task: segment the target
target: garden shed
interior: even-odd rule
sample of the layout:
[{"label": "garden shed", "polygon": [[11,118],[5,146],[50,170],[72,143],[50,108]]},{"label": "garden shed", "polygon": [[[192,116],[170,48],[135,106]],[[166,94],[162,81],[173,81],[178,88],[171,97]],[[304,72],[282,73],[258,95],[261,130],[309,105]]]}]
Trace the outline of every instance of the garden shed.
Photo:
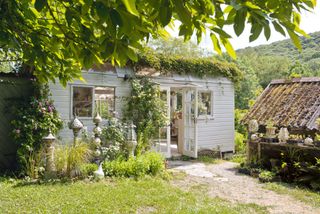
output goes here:
[{"label": "garden shed", "polygon": [[309,134],[313,135],[320,130],[316,122],[320,115],[320,78],[318,77],[307,78],[294,78],[290,80],[281,79],[279,80],[273,80],[264,91],[250,110],[248,114],[244,117],[243,122],[244,124],[248,124],[250,120],[256,119],[261,127],[262,128],[267,125],[268,121],[272,121],[274,126],[278,128],[287,127],[292,134]]},{"label": "garden shed", "polygon": [[[170,124],[162,129],[161,134],[155,141],[158,149],[168,157],[177,154],[183,154],[192,157],[196,157],[203,151],[218,150],[222,152],[234,152],[234,81],[240,75],[240,71],[233,65],[220,62],[200,60],[191,62],[183,59],[174,60],[164,63],[156,57],[151,59],[145,58],[138,63],[124,68],[114,67],[107,63],[102,66],[83,71],[82,74],[85,81],[79,81],[69,82],[65,88],[58,83],[51,83],[50,88],[55,105],[65,123],[69,122],[75,114],[84,124],[90,133],[94,126],[92,119],[97,111],[104,118],[105,114],[115,111],[121,116],[125,103],[125,98],[131,95],[130,77],[138,76],[148,76],[160,87],[162,96],[166,103],[167,114],[170,119]],[[65,127],[59,134],[62,139],[72,139],[72,131]],[[211,74],[202,68],[212,69]]]},{"label": "garden shed", "polygon": [[259,159],[263,158],[266,159],[275,158],[279,159],[281,153],[295,153],[295,157],[300,157],[314,163],[316,157],[320,157],[319,121],[320,115],[320,77],[309,77],[307,78],[295,78],[288,80],[283,79],[279,80],[273,80],[257,100],[254,105],[243,119],[242,123],[248,126],[249,136],[251,136],[248,142],[248,160]]}]

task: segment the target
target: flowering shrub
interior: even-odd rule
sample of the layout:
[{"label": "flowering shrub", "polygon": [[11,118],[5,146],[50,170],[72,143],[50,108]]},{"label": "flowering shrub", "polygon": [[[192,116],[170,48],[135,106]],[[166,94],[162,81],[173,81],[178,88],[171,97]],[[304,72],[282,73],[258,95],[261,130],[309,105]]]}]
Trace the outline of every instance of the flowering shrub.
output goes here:
[{"label": "flowering shrub", "polygon": [[159,135],[159,129],[163,127],[168,123],[167,110],[166,104],[161,98],[161,93],[159,87],[148,78],[144,78],[140,79],[136,79],[132,80],[131,84],[132,88],[131,96],[127,99],[127,105],[124,111],[124,116],[127,121],[132,121],[136,127],[138,144],[136,153],[138,154],[148,149],[150,145],[150,140],[154,138]]},{"label": "flowering shrub", "polygon": [[102,130],[102,139],[105,145],[103,145],[102,149],[102,153],[105,159],[110,161],[116,159],[121,156],[126,156],[125,145],[126,140],[125,133],[126,133],[124,125],[117,120],[115,119],[111,119],[108,126],[104,127]]},{"label": "flowering shrub", "polygon": [[24,174],[26,174],[31,177],[35,176],[33,171],[39,163],[32,157],[41,151],[42,143],[42,138],[48,135],[50,130],[54,135],[61,129],[63,124],[53,104],[53,101],[48,98],[49,94],[48,86],[41,85],[35,81],[34,86],[34,95],[30,98],[17,101],[14,106],[13,115],[15,115],[15,119],[11,121],[12,129],[12,135],[18,146],[17,152],[20,168]]}]

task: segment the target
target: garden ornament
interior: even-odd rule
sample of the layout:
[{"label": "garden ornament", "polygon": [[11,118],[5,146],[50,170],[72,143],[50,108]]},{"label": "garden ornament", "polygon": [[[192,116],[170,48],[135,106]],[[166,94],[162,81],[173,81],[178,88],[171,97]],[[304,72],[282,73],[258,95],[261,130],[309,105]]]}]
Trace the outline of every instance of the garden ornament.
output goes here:
[{"label": "garden ornament", "polygon": [[289,138],[289,133],[287,128],[282,127],[279,132],[278,136],[280,144],[281,143],[286,143]]},{"label": "garden ornament", "polygon": [[127,132],[127,148],[129,152],[129,155],[134,156],[134,152],[137,145],[137,139],[135,130],[136,126],[135,126],[132,121],[131,123],[128,127]]},{"label": "garden ornament", "polygon": [[98,169],[99,170],[94,171],[94,177],[97,179],[103,179],[105,175],[104,174],[102,167],[102,163],[100,163]]},{"label": "garden ornament", "polygon": [[80,131],[84,126],[82,122],[76,117],[78,116],[75,116],[69,123],[69,129],[72,129],[73,131],[74,139],[74,143],[76,143],[76,140],[78,136]]},{"label": "garden ornament", "polygon": [[315,145],[313,143],[313,139],[309,136],[304,140],[304,144],[307,145]]},{"label": "garden ornament", "polygon": [[93,120],[94,123],[96,127],[93,129],[94,137],[95,135],[95,140],[94,140],[96,145],[100,145],[101,144],[101,140],[100,137],[102,133],[102,129],[99,126],[102,121],[102,119],[100,115],[98,114],[100,113],[97,113]]},{"label": "garden ornament", "polygon": [[51,173],[55,171],[54,158],[54,146],[53,144],[56,138],[52,135],[51,130],[49,130],[49,132],[48,136],[42,138],[43,141],[46,145],[46,171],[49,173]]},{"label": "garden ornament", "polygon": [[254,120],[250,120],[248,126],[249,133],[255,133],[259,130],[259,126],[258,121],[253,119]]},{"label": "garden ornament", "polygon": [[257,134],[252,134],[250,138],[251,140],[256,141],[260,138],[259,137]]}]

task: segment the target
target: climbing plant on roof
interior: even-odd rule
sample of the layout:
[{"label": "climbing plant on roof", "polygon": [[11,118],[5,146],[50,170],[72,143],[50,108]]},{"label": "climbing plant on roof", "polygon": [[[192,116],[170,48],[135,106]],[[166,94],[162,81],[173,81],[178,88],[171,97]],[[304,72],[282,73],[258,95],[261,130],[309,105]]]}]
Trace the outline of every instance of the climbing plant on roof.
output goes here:
[{"label": "climbing plant on roof", "polygon": [[211,58],[188,58],[177,56],[170,56],[156,53],[149,49],[148,49],[138,53],[138,60],[133,66],[136,71],[138,71],[144,68],[152,68],[159,71],[163,75],[174,73],[192,75],[203,78],[212,76],[215,77],[225,77],[236,83],[241,80],[242,73],[239,69],[235,64],[222,61]]}]

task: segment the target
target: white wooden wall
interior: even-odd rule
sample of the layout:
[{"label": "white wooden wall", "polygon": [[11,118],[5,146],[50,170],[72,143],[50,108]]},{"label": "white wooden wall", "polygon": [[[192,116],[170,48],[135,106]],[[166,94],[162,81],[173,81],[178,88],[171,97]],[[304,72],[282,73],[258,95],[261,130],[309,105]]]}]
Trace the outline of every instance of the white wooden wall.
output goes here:
[{"label": "white wooden wall", "polygon": [[[188,76],[183,76],[175,75],[172,77],[157,77],[153,80],[164,86],[172,86],[181,85],[188,83],[199,85],[201,90],[211,90],[213,94],[213,116],[206,119],[197,119],[198,131],[198,150],[205,149],[214,149],[219,146],[222,151],[234,151],[234,90],[233,83],[225,78],[213,78],[201,79]],[[123,97],[130,96],[130,83],[119,77],[116,73],[108,72],[84,72],[83,77],[87,82],[76,81],[68,84],[66,88],[65,88],[58,83],[51,83],[50,88],[55,105],[62,118],[65,122],[65,127],[59,134],[62,139],[68,139],[64,142],[72,140],[72,131],[67,128],[67,123],[72,118],[71,107],[71,85],[109,86],[110,87],[115,87],[116,102],[115,107],[116,111],[120,113],[120,116],[123,108]],[[94,126],[92,120],[93,119],[81,119],[90,132],[91,132]],[[130,70],[122,69],[117,69],[124,73],[130,73]]]},{"label": "white wooden wall", "polygon": [[[123,97],[128,97],[130,94],[130,85],[122,78],[118,78],[116,73],[108,72],[83,72],[83,77],[87,82],[77,81],[68,83],[68,84],[65,88],[58,82],[55,84],[50,82],[51,97],[54,101],[54,103],[60,115],[64,122],[64,129],[59,133],[59,137],[65,141],[62,143],[67,143],[72,140],[73,135],[71,130],[69,130],[67,123],[73,118],[72,111],[71,102],[72,98],[71,91],[71,87],[74,85],[102,86],[115,87],[115,111],[119,112],[120,117],[123,106]],[[84,124],[87,128],[89,132],[92,132],[94,125],[91,119],[79,118]],[[101,123],[104,124],[105,120]]]}]

